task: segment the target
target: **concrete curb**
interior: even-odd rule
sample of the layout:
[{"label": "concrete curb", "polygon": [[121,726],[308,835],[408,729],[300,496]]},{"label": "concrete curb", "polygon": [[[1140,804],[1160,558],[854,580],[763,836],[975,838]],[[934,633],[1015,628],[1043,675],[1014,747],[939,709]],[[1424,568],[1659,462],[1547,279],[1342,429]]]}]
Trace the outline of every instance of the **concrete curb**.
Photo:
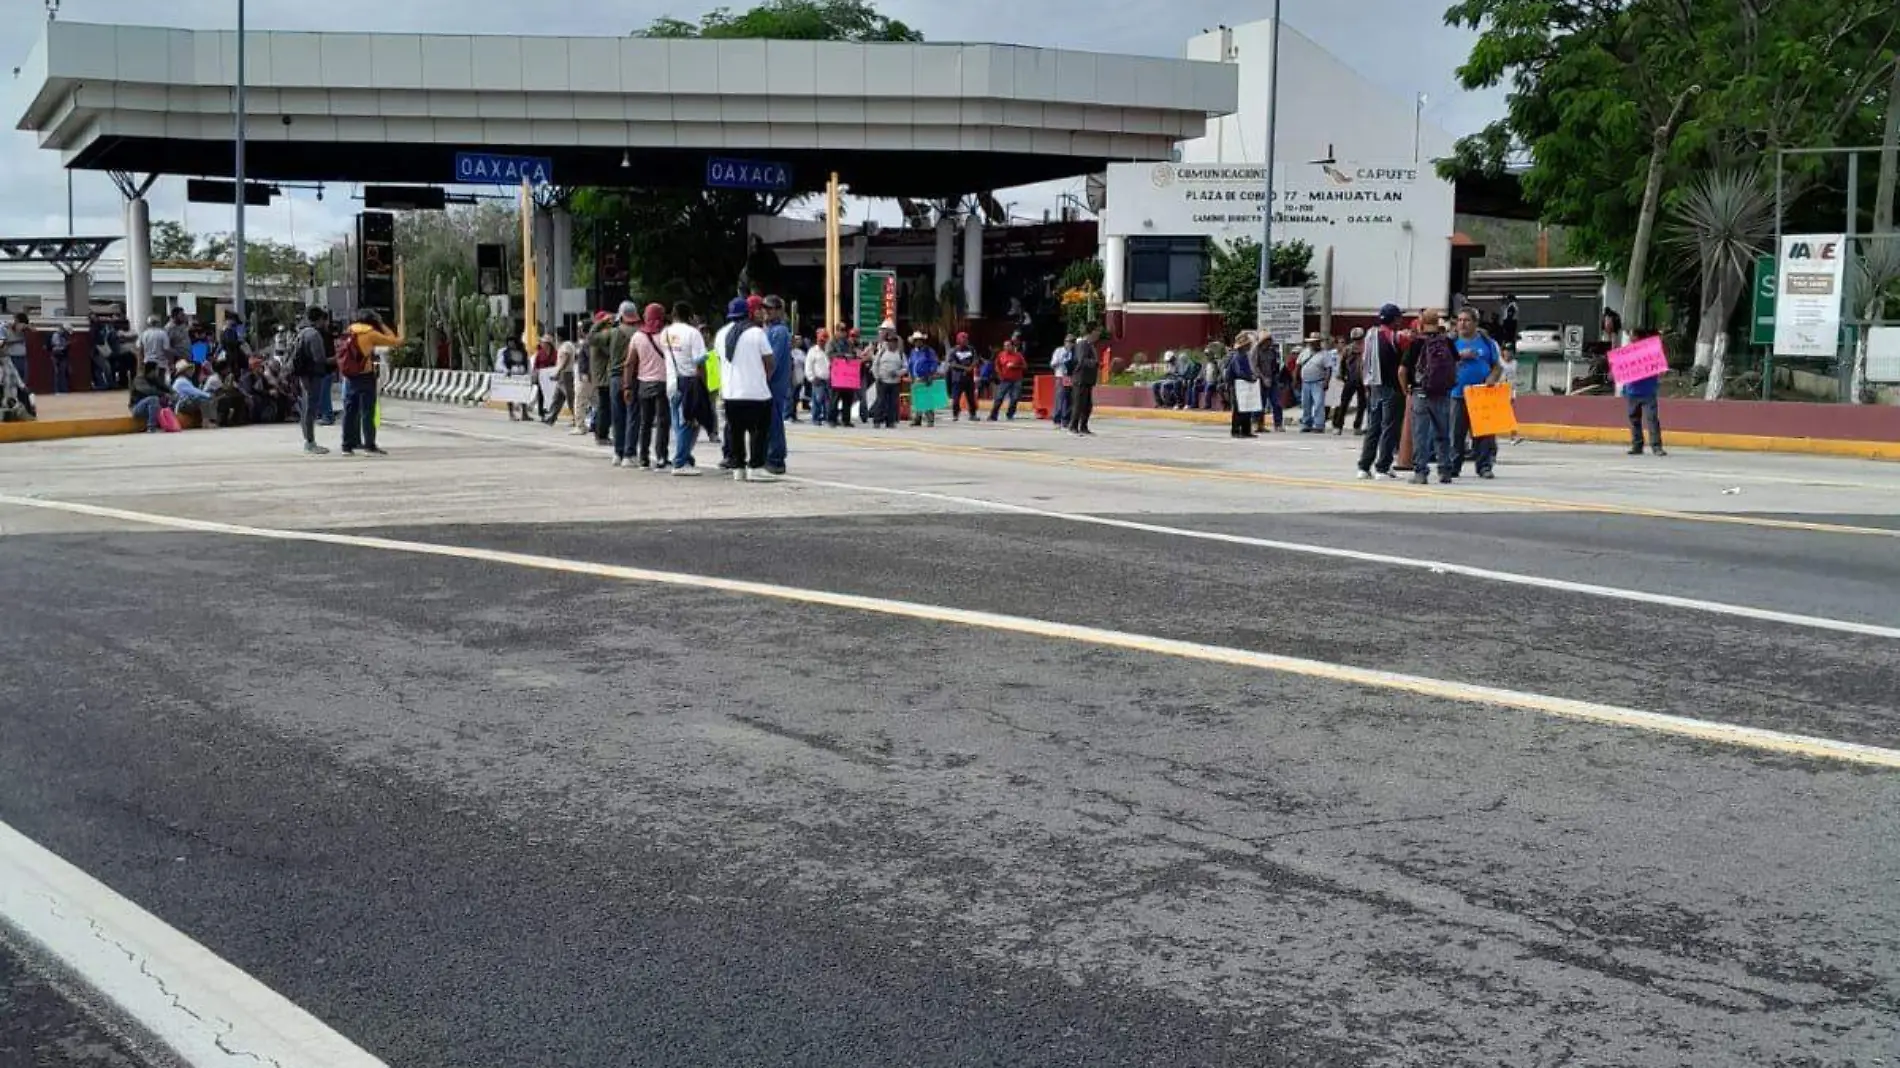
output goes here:
[{"label": "concrete curb", "polygon": [[[1900,442],[1891,442],[1672,431],[1664,427],[1665,441],[1669,446],[1734,451],[1784,453],[1900,462]],[[1540,442],[1627,445],[1630,439],[1626,428],[1596,427],[1529,423],[1520,425],[1519,432],[1524,439]],[[1227,424],[1231,415],[1226,412],[1163,410],[1116,407],[1096,408],[1096,414],[1104,417],[1171,421],[1195,424]]]},{"label": "concrete curb", "polygon": [[129,415],[122,417],[103,417],[75,420],[44,420],[0,423],[0,443],[62,440],[66,439],[141,433],[144,429],[143,423],[135,417]]}]

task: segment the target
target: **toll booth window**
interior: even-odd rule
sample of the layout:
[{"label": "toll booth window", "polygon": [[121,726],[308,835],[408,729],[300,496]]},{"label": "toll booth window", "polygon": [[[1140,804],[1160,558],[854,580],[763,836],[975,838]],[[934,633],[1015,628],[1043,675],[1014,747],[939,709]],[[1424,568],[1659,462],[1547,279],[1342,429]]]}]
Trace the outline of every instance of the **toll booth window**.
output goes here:
[{"label": "toll booth window", "polygon": [[1197,303],[1203,300],[1203,284],[1208,265],[1207,240],[1202,237],[1174,237],[1160,238],[1130,237],[1127,244],[1130,300],[1137,302]]}]

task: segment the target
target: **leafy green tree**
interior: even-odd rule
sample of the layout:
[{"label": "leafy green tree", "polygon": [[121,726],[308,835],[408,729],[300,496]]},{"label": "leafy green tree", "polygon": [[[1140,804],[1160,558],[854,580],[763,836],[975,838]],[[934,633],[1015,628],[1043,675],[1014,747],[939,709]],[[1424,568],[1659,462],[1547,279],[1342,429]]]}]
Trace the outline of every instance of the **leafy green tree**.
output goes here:
[{"label": "leafy green tree", "polygon": [[[1235,240],[1225,245],[1214,243],[1204,286],[1205,300],[1222,319],[1229,334],[1256,327],[1258,304],[1260,242],[1251,238]],[[1313,247],[1305,241],[1275,242],[1269,269],[1270,282],[1276,287],[1304,287],[1313,281],[1312,265]]]},{"label": "leafy green tree", "polygon": [[179,262],[192,260],[196,245],[196,239],[179,221],[166,219],[153,222],[150,229],[151,234],[150,253],[153,262]]},{"label": "leafy green tree", "polygon": [[[582,228],[600,226],[609,239],[629,248],[633,288],[642,298],[668,303],[683,299],[705,309],[715,308],[738,291],[743,277],[752,288],[766,281],[772,265],[754,254],[746,239],[746,216],[780,214],[799,197],[724,190],[628,189],[578,189],[570,206]],[[660,18],[640,33],[655,38],[758,39],[845,41],[920,41],[922,35],[901,22],[882,15],[866,0],[769,0],[741,13],[719,7],[694,22],[674,17]]]},{"label": "leafy green tree", "polygon": [[[1480,31],[1460,74],[1467,89],[1510,85],[1506,117],[1460,143],[1439,170],[1449,178],[1468,173],[1498,174],[1522,164],[1522,188],[1545,222],[1566,225],[1571,252],[1614,270],[1630,268],[1632,302],[1645,298],[1644,265],[1651,225],[1688,176],[1750,163],[1777,148],[1874,141],[1879,86],[1891,71],[1900,30],[1890,0],[1714,0],[1692,4],[1671,0],[1460,0],[1446,11],[1446,22]],[[1791,159],[1791,200],[1826,164],[1818,158]]]},{"label": "leafy green tree", "polygon": [[918,42],[924,37],[905,24],[881,14],[866,0],[770,0],[737,15],[726,8],[714,9],[695,23],[672,17],[659,18],[643,32],[643,36],[661,38],[779,39],[783,40]]}]

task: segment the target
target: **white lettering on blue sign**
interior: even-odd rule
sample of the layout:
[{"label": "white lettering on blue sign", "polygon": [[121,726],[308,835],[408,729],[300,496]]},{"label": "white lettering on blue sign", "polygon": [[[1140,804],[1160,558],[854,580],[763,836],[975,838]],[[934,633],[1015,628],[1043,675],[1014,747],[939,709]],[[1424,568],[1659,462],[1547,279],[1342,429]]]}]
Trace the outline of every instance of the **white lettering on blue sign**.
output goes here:
[{"label": "white lettering on blue sign", "polygon": [[456,182],[463,184],[519,185],[525,180],[535,187],[552,183],[553,167],[551,159],[538,157],[526,157],[472,153],[458,153],[455,158]]},{"label": "white lettering on blue sign", "polygon": [[790,189],[792,183],[791,168],[783,163],[715,158],[708,160],[706,182],[709,187],[765,191],[782,191]]}]

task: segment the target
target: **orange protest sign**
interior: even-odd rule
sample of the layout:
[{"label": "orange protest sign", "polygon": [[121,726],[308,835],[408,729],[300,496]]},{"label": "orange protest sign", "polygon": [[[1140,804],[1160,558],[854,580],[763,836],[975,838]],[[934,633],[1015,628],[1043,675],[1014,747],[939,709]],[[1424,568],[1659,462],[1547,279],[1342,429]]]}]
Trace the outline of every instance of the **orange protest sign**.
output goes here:
[{"label": "orange protest sign", "polygon": [[1516,431],[1517,423],[1511,401],[1511,387],[1506,382],[1485,386],[1467,386],[1463,394],[1473,437],[1489,437]]}]

